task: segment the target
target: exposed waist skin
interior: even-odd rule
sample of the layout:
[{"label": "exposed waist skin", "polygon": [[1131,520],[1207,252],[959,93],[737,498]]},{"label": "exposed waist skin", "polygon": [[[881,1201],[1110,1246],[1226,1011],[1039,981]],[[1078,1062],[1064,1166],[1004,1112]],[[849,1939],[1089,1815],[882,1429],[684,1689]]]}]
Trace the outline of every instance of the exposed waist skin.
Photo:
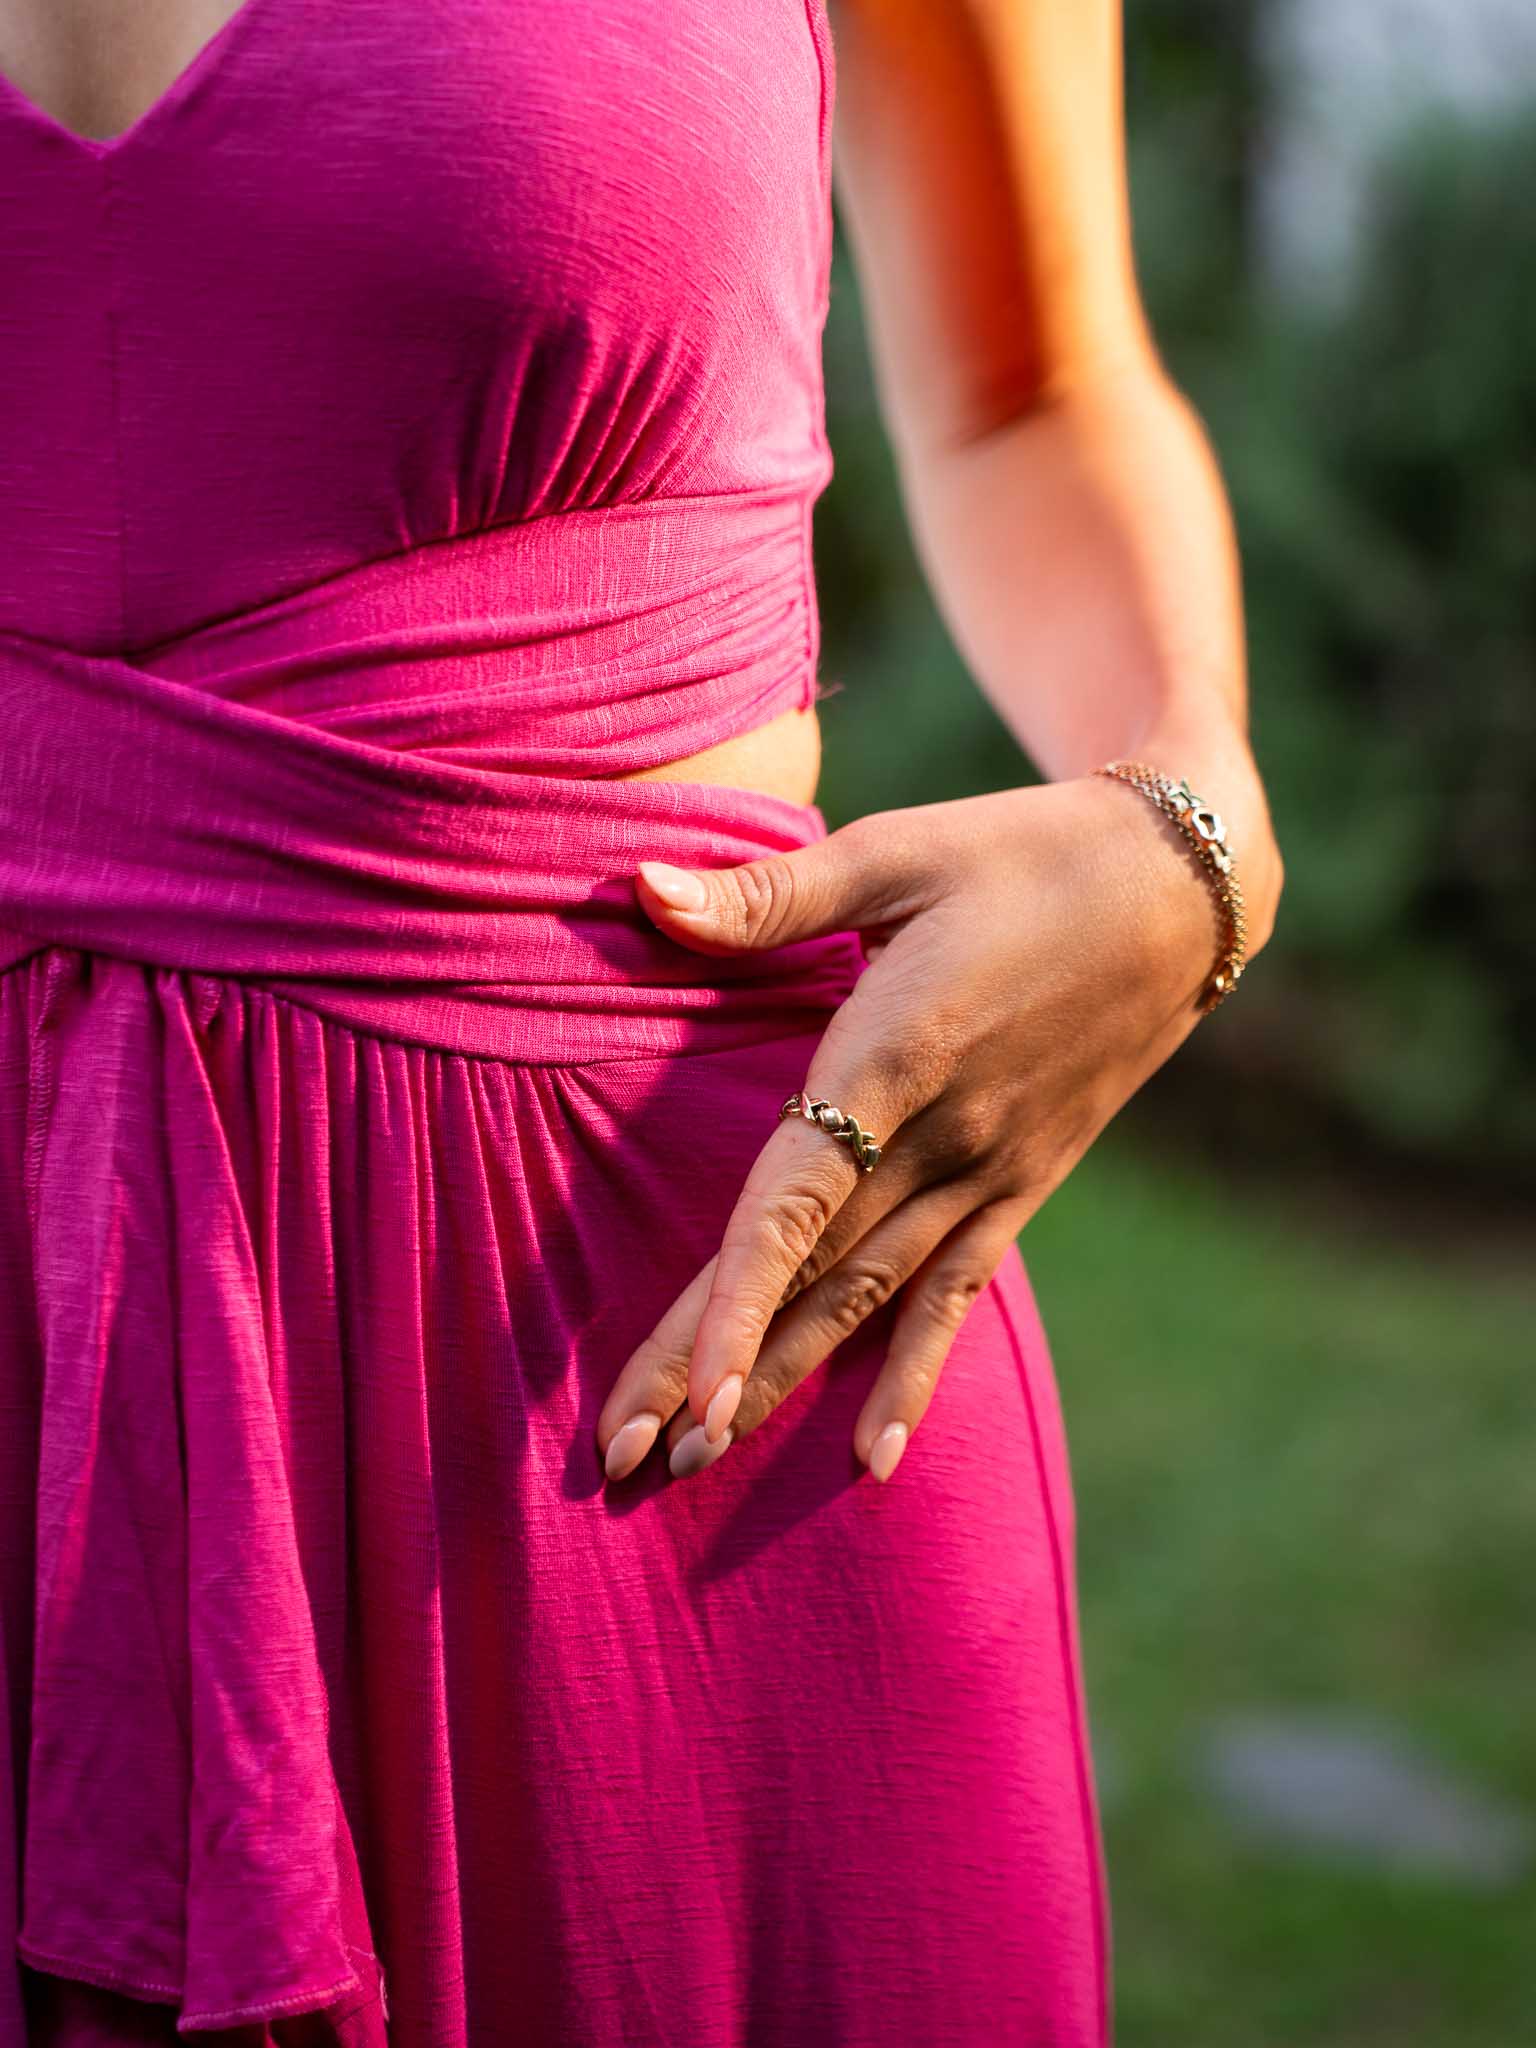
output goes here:
[{"label": "exposed waist skin", "polygon": [[765,724],[681,760],[613,779],[696,781],[758,791],[801,804],[814,803],[821,761],[821,734],[817,710],[813,704],[778,715]]}]

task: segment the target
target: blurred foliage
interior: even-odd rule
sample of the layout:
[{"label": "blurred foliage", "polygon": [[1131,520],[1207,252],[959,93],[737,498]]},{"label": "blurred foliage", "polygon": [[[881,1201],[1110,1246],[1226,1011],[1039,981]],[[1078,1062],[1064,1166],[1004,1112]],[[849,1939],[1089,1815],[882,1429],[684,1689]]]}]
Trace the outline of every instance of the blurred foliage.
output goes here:
[{"label": "blurred foliage", "polygon": [[[1536,2041],[1536,1979],[1529,1967],[1536,1869],[1494,1886],[1325,1848],[1256,1839],[1213,1794],[1204,1766],[1213,1727],[1262,1703],[1294,1716],[1356,1717],[1401,1731],[1436,1768],[1514,1813],[1536,1814],[1536,1761],[1527,1706],[1536,1683],[1536,1605],[1527,1564],[1536,1540],[1536,1489],[1528,1483],[1536,1388],[1528,1363],[1536,1274],[1479,1244],[1450,1257],[1430,1233],[1421,1245],[1321,1193],[1310,1214],[1264,1181],[1240,1187],[1218,1168],[1138,1146],[1114,1124],[1027,1226],[1022,1243],[1060,1381],[1072,1449],[1084,1639],[1110,1878],[1120,2048],[1514,2048]],[[1208,1339],[1190,1335],[1189,1306],[1209,1300],[1213,1273],[1237,1311]]]},{"label": "blurred foliage", "polygon": [[[1266,86],[1252,46],[1252,9],[1211,0],[1151,0],[1128,11],[1128,99],[1139,268],[1164,358],[1210,428],[1237,512],[1249,609],[1253,736],[1288,863],[1277,935],[1234,998],[1152,1085],[1280,1159],[1360,1158],[1536,1192],[1536,207],[1536,110],[1478,126],[1425,120],[1382,157],[1358,264],[1326,309],[1286,302],[1254,260],[1253,183],[1265,142]],[[840,236],[826,344],[829,424],[838,472],[817,513],[828,758],[821,802],[833,825],[862,810],[966,794],[1035,777],[955,655],[914,561],[867,366],[854,277]]]},{"label": "blurred foliage", "polygon": [[1284,938],[1253,975],[1253,1029],[1286,1046],[1290,1078],[1333,1093],[1377,1142],[1536,1182],[1536,614],[1536,144],[1536,114],[1490,130],[1424,123],[1381,167],[1367,252],[1341,303],[1315,317],[1256,303],[1244,353],[1212,380],[1202,403],[1229,476],[1244,546],[1254,684],[1253,728],[1288,862]]}]

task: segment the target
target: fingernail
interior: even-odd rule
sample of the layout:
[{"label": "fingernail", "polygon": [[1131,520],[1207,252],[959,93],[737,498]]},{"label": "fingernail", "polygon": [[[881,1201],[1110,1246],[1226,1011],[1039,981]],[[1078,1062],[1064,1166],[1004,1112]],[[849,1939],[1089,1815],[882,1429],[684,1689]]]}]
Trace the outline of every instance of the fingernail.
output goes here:
[{"label": "fingernail", "polygon": [[609,1445],[605,1458],[605,1474],[608,1479],[617,1480],[627,1476],[638,1466],[652,1446],[661,1426],[661,1418],[655,1414],[643,1413],[627,1421],[615,1434]]},{"label": "fingernail", "polygon": [[707,1443],[703,1427],[695,1424],[679,1441],[672,1452],[669,1462],[669,1470],[674,1477],[683,1478],[691,1476],[705,1469],[719,1458],[729,1447],[733,1440],[733,1433],[729,1430],[714,1444]]},{"label": "fingernail", "polygon": [[884,1482],[889,1479],[901,1457],[909,1437],[909,1427],[904,1422],[896,1421],[885,1426],[878,1435],[872,1448],[869,1460],[869,1469],[878,1481]]},{"label": "fingernail", "polygon": [[708,895],[707,887],[701,876],[662,862],[648,861],[640,863],[639,871],[655,894],[670,906],[681,910],[696,911],[705,907]]},{"label": "fingernail", "polygon": [[706,1438],[712,1445],[732,1420],[738,1408],[744,1385],[744,1376],[737,1373],[727,1376],[718,1386],[707,1407],[704,1428]]}]

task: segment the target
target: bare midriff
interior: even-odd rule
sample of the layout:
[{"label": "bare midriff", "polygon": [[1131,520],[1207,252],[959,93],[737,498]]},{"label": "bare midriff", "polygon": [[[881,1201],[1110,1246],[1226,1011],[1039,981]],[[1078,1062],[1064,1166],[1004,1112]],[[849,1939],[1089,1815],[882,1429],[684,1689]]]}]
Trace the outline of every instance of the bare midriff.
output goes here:
[{"label": "bare midriff", "polygon": [[622,779],[704,782],[757,791],[799,804],[813,804],[819,779],[821,744],[819,718],[814,705],[789,710],[762,725],[681,760],[615,778]]}]

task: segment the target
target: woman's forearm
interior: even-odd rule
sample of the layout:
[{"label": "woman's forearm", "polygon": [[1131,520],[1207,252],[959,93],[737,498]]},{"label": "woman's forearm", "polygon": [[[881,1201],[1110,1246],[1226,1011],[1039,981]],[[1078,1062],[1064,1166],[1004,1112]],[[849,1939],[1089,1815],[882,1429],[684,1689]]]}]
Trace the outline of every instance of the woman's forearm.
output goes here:
[{"label": "woman's forearm", "polygon": [[967,443],[898,448],[909,521],[937,602],[974,676],[1038,769],[1052,781],[1087,773],[1111,756],[1137,756],[1189,782],[1224,818],[1249,907],[1251,952],[1263,945],[1272,926],[1283,875],[1267,800],[1250,748],[1239,568],[1226,497],[1206,436],[1183,397],[1151,362],[1099,375]]}]

